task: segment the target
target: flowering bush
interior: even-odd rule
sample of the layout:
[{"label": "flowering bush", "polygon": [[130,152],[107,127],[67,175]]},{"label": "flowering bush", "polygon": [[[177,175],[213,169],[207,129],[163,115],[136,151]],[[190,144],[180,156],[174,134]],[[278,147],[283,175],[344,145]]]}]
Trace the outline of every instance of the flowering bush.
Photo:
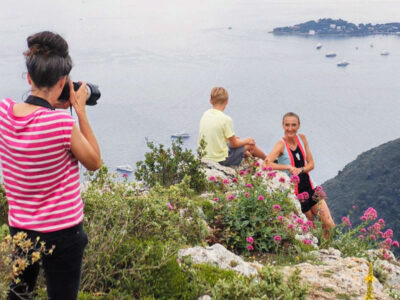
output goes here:
[{"label": "flowering bush", "polygon": [[382,259],[391,259],[388,250],[400,247],[399,246],[399,241],[392,241],[393,233],[393,229],[385,229],[385,222],[382,218],[378,219],[377,211],[373,208],[369,207],[360,218],[361,222],[359,225],[353,228],[350,216],[346,216],[342,217],[342,223],[333,229],[330,242],[332,246],[340,250],[344,256],[365,256],[368,249],[380,249],[382,254]]},{"label": "flowering bush", "polygon": [[[213,229],[208,241],[212,243],[218,242],[226,244],[229,248],[241,253],[246,253],[254,251],[261,252],[277,252],[281,249],[287,249],[299,243],[294,237],[298,231],[307,232],[313,230],[312,226],[296,215],[291,215],[295,208],[289,194],[292,190],[294,179],[291,183],[283,177],[276,178],[276,173],[265,167],[262,172],[256,170],[239,170],[237,182],[233,182],[223,190],[217,190],[216,195],[213,196],[215,213],[209,223]],[[222,184],[215,178],[211,178],[216,185]]]}]

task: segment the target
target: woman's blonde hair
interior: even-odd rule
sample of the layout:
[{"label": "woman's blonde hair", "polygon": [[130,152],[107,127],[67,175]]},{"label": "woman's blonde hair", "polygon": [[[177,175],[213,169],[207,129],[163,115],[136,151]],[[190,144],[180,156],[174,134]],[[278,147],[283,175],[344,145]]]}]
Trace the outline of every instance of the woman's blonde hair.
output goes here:
[{"label": "woman's blonde hair", "polygon": [[286,117],[293,117],[297,118],[299,124],[300,126],[300,119],[298,115],[296,113],[292,112],[289,112],[285,114],[282,119],[282,124],[283,124]]},{"label": "woman's blonde hair", "polygon": [[226,89],[222,87],[216,87],[212,88],[210,96],[210,101],[212,105],[216,105],[221,104],[228,100],[229,96],[229,95]]}]

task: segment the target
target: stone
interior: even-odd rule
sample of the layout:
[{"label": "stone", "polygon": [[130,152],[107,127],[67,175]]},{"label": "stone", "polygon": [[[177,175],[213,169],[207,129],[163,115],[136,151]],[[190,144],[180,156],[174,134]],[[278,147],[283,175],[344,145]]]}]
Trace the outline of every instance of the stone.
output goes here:
[{"label": "stone", "polygon": [[227,167],[220,164],[214,161],[207,159],[202,158],[204,159],[201,160],[202,164],[202,169],[208,179],[211,175],[221,180],[226,179],[231,179],[235,177],[236,175],[236,170],[233,168]]},{"label": "stone", "polygon": [[400,291],[400,267],[399,265],[386,260],[377,259],[374,263],[374,268],[379,268],[383,270],[387,276],[385,283],[388,287]]},{"label": "stone", "polygon": [[236,255],[228,250],[222,245],[217,243],[210,247],[206,247],[206,248],[198,246],[192,248],[180,249],[178,253],[179,260],[186,256],[190,256],[193,262],[197,264],[209,264],[221,268],[221,269],[232,270],[244,275],[247,276],[257,275],[259,266],[245,262],[241,257]]},{"label": "stone", "polygon": [[205,295],[203,296],[198,298],[198,300],[211,300],[212,299],[211,296],[207,295]]},{"label": "stone", "polygon": [[[301,272],[300,276],[303,283],[308,283],[310,287],[310,293],[307,299],[337,299],[338,297],[346,295],[355,300],[363,300],[365,296],[367,285],[365,279],[368,273],[369,265],[367,259],[352,257],[342,258],[340,252],[341,251],[331,248],[312,252],[323,264],[314,265],[310,263],[304,263],[293,266],[282,267],[282,272],[286,278],[291,275],[297,267]],[[374,299],[379,299],[381,300],[390,299],[390,297],[384,293],[384,287],[378,280],[374,280],[373,285]]]}]

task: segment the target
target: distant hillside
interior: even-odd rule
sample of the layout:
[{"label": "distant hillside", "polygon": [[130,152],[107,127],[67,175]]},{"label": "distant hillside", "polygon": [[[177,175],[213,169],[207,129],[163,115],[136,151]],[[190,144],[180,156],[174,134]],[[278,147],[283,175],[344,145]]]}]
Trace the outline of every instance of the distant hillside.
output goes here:
[{"label": "distant hillside", "polygon": [[336,177],[325,182],[323,187],[327,194],[328,198],[328,204],[335,220],[338,224],[342,216],[347,215],[353,205],[357,206],[353,215],[358,219],[369,206],[374,207],[378,213],[378,217],[383,218],[387,224],[386,228],[392,228],[395,234],[394,238],[400,241],[400,138],[396,140],[386,143],[361,154],[352,162],[347,165]]}]

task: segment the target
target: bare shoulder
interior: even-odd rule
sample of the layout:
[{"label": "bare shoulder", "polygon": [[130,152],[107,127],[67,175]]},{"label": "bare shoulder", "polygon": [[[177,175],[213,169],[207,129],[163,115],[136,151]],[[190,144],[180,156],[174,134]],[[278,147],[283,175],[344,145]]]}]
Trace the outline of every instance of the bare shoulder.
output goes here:
[{"label": "bare shoulder", "polygon": [[299,135],[301,139],[304,143],[307,143],[307,139],[305,135],[303,134],[299,134]]},{"label": "bare shoulder", "polygon": [[279,140],[275,145],[273,150],[278,153],[281,154],[283,153],[284,149],[285,146],[283,141],[281,140]]}]

